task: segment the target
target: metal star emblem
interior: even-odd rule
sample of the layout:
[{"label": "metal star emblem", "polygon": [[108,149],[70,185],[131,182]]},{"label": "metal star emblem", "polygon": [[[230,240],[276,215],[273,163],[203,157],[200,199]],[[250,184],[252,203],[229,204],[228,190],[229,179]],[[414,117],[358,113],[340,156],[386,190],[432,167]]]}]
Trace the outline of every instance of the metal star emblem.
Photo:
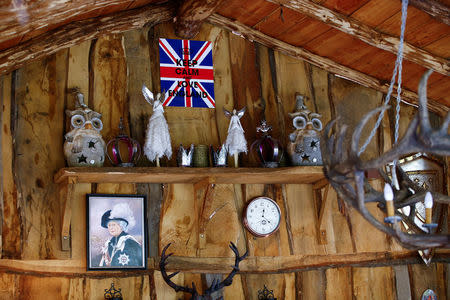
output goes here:
[{"label": "metal star emblem", "polygon": [[302,158],[303,163],[305,161],[309,161],[310,156],[306,154],[304,154],[301,156]]}]

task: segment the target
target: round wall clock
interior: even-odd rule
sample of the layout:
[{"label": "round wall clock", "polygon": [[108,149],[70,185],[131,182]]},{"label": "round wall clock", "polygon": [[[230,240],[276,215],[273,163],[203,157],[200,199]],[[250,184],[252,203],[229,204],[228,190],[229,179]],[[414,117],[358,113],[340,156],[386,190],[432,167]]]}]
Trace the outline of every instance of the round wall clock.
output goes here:
[{"label": "round wall clock", "polygon": [[257,197],[249,202],[244,212],[243,220],[245,228],[254,235],[258,237],[265,237],[270,235],[274,233],[278,228],[280,224],[281,216],[281,212],[279,207],[276,202],[271,199],[267,197]]}]

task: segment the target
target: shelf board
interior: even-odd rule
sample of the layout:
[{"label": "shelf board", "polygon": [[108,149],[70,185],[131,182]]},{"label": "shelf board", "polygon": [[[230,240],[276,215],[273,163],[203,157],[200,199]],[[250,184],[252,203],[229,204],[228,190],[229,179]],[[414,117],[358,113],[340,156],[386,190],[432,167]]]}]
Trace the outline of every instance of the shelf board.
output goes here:
[{"label": "shelf board", "polygon": [[73,183],[195,183],[206,181],[219,184],[279,184],[283,183],[298,184],[311,184],[325,180],[322,166],[298,166],[296,167],[274,168],[190,168],[168,167],[136,167],[132,168],[110,167],[101,168],[89,167],[73,167],[60,169],[56,174],[54,178],[56,183],[70,182]]}]

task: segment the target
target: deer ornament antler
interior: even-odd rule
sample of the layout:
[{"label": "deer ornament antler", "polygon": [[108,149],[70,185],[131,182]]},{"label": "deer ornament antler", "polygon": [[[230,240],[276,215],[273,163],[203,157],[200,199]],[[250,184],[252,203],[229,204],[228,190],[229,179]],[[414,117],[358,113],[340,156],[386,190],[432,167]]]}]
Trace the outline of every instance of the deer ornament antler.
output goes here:
[{"label": "deer ornament antler", "polygon": [[171,287],[177,292],[181,291],[192,295],[191,299],[194,300],[210,299],[211,294],[222,289],[226,286],[228,286],[232,284],[233,277],[239,272],[239,263],[247,257],[248,251],[243,255],[241,257],[237,248],[234,243],[230,242],[229,246],[235,255],[235,264],[232,271],[228,275],[225,279],[221,281],[214,279],[209,288],[205,289],[204,296],[199,294],[194,283],[192,283],[192,288],[185,286],[181,286],[174,283],[171,279],[173,277],[179,273],[179,271],[173,273],[168,275],[165,269],[168,262],[167,260],[173,253],[166,255],[166,251],[171,244],[166,245],[163,250],[161,255],[160,266],[160,270],[163,278],[167,284]]}]

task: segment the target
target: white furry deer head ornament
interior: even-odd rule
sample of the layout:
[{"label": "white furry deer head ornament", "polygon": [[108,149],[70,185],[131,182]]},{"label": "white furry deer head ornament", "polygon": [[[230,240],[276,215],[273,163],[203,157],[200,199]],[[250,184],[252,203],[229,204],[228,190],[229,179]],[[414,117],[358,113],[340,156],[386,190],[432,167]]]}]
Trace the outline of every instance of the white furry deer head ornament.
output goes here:
[{"label": "white furry deer head ornament", "polygon": [[146,100],[153,108],[153,113],[149,120],[146,133],[146,137],[144,147],[144,153],[150,161],[156,160],[157,167],[159,167],[159,159],[165,155],[170,159],[172,154],[172,150],[168,125],[164,116],[164,109],[161,100],[163,94],[158,93],[155,100],[153,93],[143,84],[142,91],[143,95]]}]

